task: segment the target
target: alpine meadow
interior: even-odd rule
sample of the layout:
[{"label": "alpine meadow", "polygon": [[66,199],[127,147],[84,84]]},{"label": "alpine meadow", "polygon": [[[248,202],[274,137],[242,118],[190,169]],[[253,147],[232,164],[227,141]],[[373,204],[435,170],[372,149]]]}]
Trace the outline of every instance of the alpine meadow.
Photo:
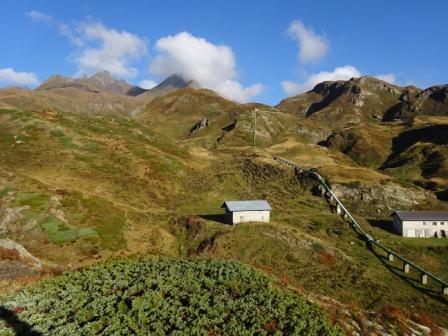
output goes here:
[{"label": "alpine meadow", "polygon": [[[197,1],[160,4],[87,1],[80,3],[5,1],[7,17],[0,25],[0,38],[6,48],[0,57],[0,335],[331,335],[448,335],[448,98],[447,69],[441,58],[448,50],[443,41],[447,5],[441,1],[429,1],[425,8],[402,1],[322,3],[283,1],[209,3]],[[10,26],[18,27],[12,43]],[[408,19],[402,17],[405,6]]]}]

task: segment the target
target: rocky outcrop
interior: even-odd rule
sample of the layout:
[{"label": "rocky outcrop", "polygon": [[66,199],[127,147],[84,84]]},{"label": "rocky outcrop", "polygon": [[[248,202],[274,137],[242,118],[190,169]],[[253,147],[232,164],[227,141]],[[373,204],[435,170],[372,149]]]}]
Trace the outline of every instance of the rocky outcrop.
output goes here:
[{"label": "rocky outcrop", "polygon": [[333,320],[337,321],[339,325],[346,335],[361,336],[361,335],[380,336],[390,336],[397,335],[397,331],[401,335],[424,336],[438,335],[443,336],[448,336],[448,331],[440,327],[434,322],[418,314],[409,312],[394,306],[387,306],[378,311],[367,310],[359,308],[353,305],[347,305],[327,296],[304,293],[310,301],[318,303],[329,316]]},{"label": "rocky outcrop", "polygon": [[30,263],[38,268],[39,268],[43,267],[39,259],[35,257],[30,253],[21,245],[17,243],[10,239],[0,239],[0,250],[2,250],[2,254],[6,256],[6,252],[9,252],[10,255],[14,255],[18,256],[18,259]]},{"label": "rocky outcrop", "polygon": [[372,77],[353,78],[347,81],[324,82],[317,85],[312,91],[320,94],[324,96],[324,98],[321,102],[311,105],[308,110],[307,115],[317,112],[330,104],[339,97],[344,96],[348,96],[348,103],[357,107],[363,107],[366,102],[365,98],[372,95],[376,95],[380,94],[393,96],[398,95],[402,92],[398,87]]},{"label": "rocky outcrop", "polygon": [[400,102],[392,107],[384,114],[383,121],[387,121],[402,120],[406,121],[410,120],[414,117],[422,115],[443,116],[448,116],[448,85],[436,85],[428,88],[422,91],[413,89],[412,90],[408,90],[400,96]]},{"label": "rocky outcrop", "polygon": [[190,135],[206,127],[209,127],[209,119],[206,117],[205,117],[199,121],[191,127],[189,133]]},{"label": "rocky outcrop", "polygon": [[385,112],[399,102],[398,98],[406,89],[386,82],[373,77],[364,76],[359,78],[352,78],[346,81],[328,81],[317,84],[313,89],[305,93],[284,100],[276,107],[284,112],[296,114],[303,110],[306,117],[311,117],[334,128],[344,127],[348,124],[358,123],[369,120],[381,120]]},{"label": "rocky outcrop", "polygon": [[385,185],[369,186],[361,184],[353,184],[349,185],[337,184],[332,184],[332,190],[338,198],[339,198],[351,208],[355,209],[359,212],[368,215],[389,215],[396,210],[411,210],[419,205],[436,200],[435,195],[431,192],[423,190],[419,188],[405,187],[388,181]]}]

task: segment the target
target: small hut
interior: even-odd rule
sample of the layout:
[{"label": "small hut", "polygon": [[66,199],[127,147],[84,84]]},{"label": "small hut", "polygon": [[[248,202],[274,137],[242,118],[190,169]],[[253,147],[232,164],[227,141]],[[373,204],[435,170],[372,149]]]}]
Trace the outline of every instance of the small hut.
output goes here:
[{"label": "small hut", "polygon": [[222,206],[226,212],[226,222],[230,224],[235,224],[247,222],[264,222],[268,223],[270,219],[270,212],[272,209],[268,202],[265,200],[249,200],[247,201],[225,201]]}]

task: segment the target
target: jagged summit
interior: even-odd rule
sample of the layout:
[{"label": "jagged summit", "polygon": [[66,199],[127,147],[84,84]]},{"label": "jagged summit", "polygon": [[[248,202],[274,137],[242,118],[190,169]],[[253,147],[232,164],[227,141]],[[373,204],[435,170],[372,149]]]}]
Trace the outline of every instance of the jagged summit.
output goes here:
[{"label": "jagged summit", "polygon": [[153,88],[145,92],[143,96],[150,97],[154,97],[172,92],[176,90],[186,88],[199,89],[200,87],[196,81],[192,80],[186,80],[181,76],[177,74],[173,74],[164,80],[159,84]]},{"label": "jagged summit", "polygon": [[183,88],[187,86],[189,82],[179,75],[175,74],[173,74],[167,78],[159,84],[153,88],[155,90],[165,88]]},{"label": "jagged summit", "polygon": [[45,90],[58,89],[70,87],[73,87],[81,89],[85,91],[101,92],[126,95],[128,91],[132,89],[134,86],[123,80],[114,79],[110,72],[106,71],[102,71],[89,76],[85,75],[80,78],[75,78],[58,75],[52,76],[41,84],[36,90]]},{"label": "jagged summit", "polygon": [[118,114],[131,115],[139,113],[149,101],[157,97],[162,96],[181,89],[200,89],[198,83],[192,80],[187,80],[176,74],[171,75],[154,88],[148,90],[119,79],[115,79],[109,71],[102,71],[91,75],[85,75],[77,78],[60,75],[54,75],[50,77],[34,90],[8,88],[0,89],[0,107],[10,108],[14,107],[38,110],[51,108],[61,111],[67,111],[98,114]]},{"label": "jagged summit", "polygon": [[380,90],[386,90],[392,92],[399,92],[400,87],[382,80],[375,77],[369,76],[364,76],[360,77],[352,77],[351,79],[347,80],[326,81],[319,83],[311,90],[308,92],[314,92],[323,95],[327,95],[333,91],[342,89],[342,91],[347,92],[351,91],[354,93],[360,92],[362,88],[367,91]]},{"label": "jagged summit", "polygon": [[416,116],[424,115],[443,116],[448,115],[448,85],[435,85],[424,90],[416,89],[413,87],[406,88],[405,92],[399,98],[400,101],[385,113],[383,119],[385,121],[392,121],[398,119],[405,120],[409,120]]},{"label": "jagged summit", "polygon": [[371,76],[361,76],[363,77],[352,78],[348,80],[326,81],[318,84],[308,92],[284,99],[276,107],[286,112],[292,113],[308,117],[312,117],[326,123],[330,122],[334,126],[343,126],[349,124],[357,123],[368,120],[384,120],[386,114],[391,116],[388,119],[396,118],[396,115],[401,115],[404,113],[396,112],[391,112],[391,109],[397,110],[401,101],[405,95],[410,95],[413,97],[420,94],[421,90],[414,87],[401,87]]},{"label": "jagged summit", "polygon": [[175,74],[170,76],[153,88],[148,90],[135,85],[132,85],[123,80],[115,79],[109,71],[101,71],[90,76],[86,75],[79,78],[74,78],[66,76],[58,75],[51,76],[36,89],[37,91],[70,88],[75,88],[89,92],[98,92],[118,95],[135,96],[153,97],[169,93],[175,90],[185,88],[201,88],[195,80],[185,80],[182,76]]}]

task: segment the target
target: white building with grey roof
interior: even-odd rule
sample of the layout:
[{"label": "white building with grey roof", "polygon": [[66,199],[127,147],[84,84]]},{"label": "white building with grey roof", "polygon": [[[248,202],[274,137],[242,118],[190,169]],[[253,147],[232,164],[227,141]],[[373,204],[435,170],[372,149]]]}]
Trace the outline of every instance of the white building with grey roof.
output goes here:
[{"label": "white building with grey roof", "polygon": [[448,237],[448,211],[396,211],[393,215],[393,226],[395,232],[405,237]]},{"label": "white building with grey roof", "polygon": [[264,222],[268,223],[270,219],[270,212],[272,209],[268,202],[265,200],[251,200],[247,201],[225,201],[222,206],[225,210],[226,214],[226,222],[230,224],[234,224],[248,222]]}]

